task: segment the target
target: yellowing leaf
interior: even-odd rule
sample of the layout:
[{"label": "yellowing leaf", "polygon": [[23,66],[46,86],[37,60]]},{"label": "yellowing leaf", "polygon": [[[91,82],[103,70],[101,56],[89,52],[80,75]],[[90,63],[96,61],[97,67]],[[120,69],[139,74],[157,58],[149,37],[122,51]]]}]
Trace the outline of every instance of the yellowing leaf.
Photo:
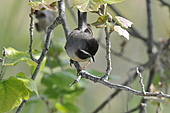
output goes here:
[{"label": "yellowing leaf", "polygon": [[115,31],[119,33],[118,34],[124,37],[128,40],[129,40],[129,33],[124,29],[119,26],[115,25],[114,28]]},{"label": "yellowing leaf", "polygon": [[98,11],[98,7],[99,8],[101,4],[104,4],[100,1],[102,0],[73,0],[73,3],[74,7],[78,8],[81,12],[94,11]]},{"label": "yellowing leaf", "polygon": [[51,1],[37,2],[29,2],[28,4],[35,10],[48,10],[56,12],[58,11],[56,6],[57,2],[58,1],[60,0],[55,0],[57,1]]},{"label": "yellowing leaf", "polygon": [[107,15],[103,15],[99,17],[96,22],[92,23],[92,25],[93,25],[97,28],[102,28],[106,27],[107,22],[108,18],[108,16]]},{"label": "yellowing leaf", "polygon": [[119,16],[115,16],[115,17],[119,23],[120,23],[122,27],[127,28],[132,26],[130,25],[134,24],[130,21],[124,18]]},{"label": "yellowing leaf", "polygon": [[104,3],[112,4],[115,3],[119,3],[125,0],[100,0]]},{"label": "yellowing leaf", "polygon": [[23,100],[28,99],[30,94],[28,90],[24,85],[22,81],[19,80],[13,76],[12,75],[9,79],[2,81],[0,81],[0,113],[3,113],[12,109],[15,107],[18,107],[21,103]]}]

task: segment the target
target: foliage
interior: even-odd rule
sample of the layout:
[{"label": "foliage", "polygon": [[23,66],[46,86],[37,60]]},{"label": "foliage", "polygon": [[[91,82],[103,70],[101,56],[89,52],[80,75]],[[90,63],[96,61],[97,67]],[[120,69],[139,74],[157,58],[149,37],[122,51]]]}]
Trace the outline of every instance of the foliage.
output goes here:
[{"label": "foliage", "polygon": [[[42,88],[37,88],[35,81],[30,78],[35,71],[37,66],[37,63],[33,61],[30,57],[30,53],[27,51],[20,51],[10,47],[4,49],[4,54],[5,52],[4,58],[1,58],[2,67],[0,74],[0,113],[6,112],[19,106],[23,100],[30,99],[29,104],[32,105],[36,103],[34,110],[34,112],[37,112],[36,105],[38,109],[40,99],[45,102],[47,108],[51,113],[55,112],[68,113],[78,113],[82,110],[77,107],[75,103],[79,96],[85,91],[87,84],[86,82],[82,80],[77,84],[76,84],[71,87],[69,87],[72,82],[77,78],[75,75],[76,74],[75,69],[68,68],[69,64],[68,63],[68,59],[63,59],[66,57],[62,54],[64,53],[63,44],[60,43],[59,38],[51,41],[53,43],[58,42],[49,48],[48,53],[41,63],[39,71],[37,72],[38,76],[42,75],[40,82]],[[104,13],[99,15],[96,21],[91,24],[98,28],[104,28],[109,27],[110,29],[109,33],[116,32],[121,36],[125,37],[128,41],[130,35],[126,29],[130,27],[134,23],[124,18],[119,16],[115,16],[115,23],[112,23],[112,16],[108,12],[104,11]],[[120,3],[125,0],[72,0],[73,4],[72,3],[73,7],[78,9],[83,12],[98,11],[98,9],[101,5],[106,4]],[[21,72],[13,75],[8,78],[4,79],[3,77],[4,71],[8,71],[6,67],[12,66],[16,66],[22,61],[28,64],[31,75],[27,75],[21,71]],[[58,11],[57,6],[57,1],[61,0],[54,0],[50,1],[42,0],[42,2],[30,2],[28,3],[33,10],[50,10],[56,12]],[[159,72],[154,79],[154,87],[151,87],[151,92],[160,92],[163,85],[160,88],[159,84],[161,80],[161,76]],[[155,105],[162,107],[162,104],[168,104],[167,100],[163,98],[149,98],[144,98],[149,100]],[[39,58],[42,52],[37,50],[32,50],[33,56],[37,59]],[[94,75],[100,75],[104,74],[97,71],[91,70]],[[169,73],[169,71],[165,71],[164,73]],[[5,70],[2,69],[5,67]],[[40,71],[42,73],[38,73]],[[37,95],[35,98],[35,94]]]}]

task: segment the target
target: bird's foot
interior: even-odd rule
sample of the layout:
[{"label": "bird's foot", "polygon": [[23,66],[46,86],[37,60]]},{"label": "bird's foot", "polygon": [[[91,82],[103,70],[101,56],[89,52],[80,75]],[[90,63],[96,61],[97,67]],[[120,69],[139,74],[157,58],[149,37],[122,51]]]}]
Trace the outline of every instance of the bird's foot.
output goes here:
[{"label": "bird's foot", "polygon": [[74,61],[71,59],[70,60],[70,64],[71,68]]}]

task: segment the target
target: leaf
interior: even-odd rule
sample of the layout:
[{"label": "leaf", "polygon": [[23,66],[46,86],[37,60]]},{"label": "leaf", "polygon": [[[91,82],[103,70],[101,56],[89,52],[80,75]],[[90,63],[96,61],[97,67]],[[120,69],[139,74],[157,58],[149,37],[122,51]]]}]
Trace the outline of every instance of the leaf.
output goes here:
[{"label": "leaf", "polygon": [[134,24],[130,21],[124,18],[119,16],[115,16],[116,20],[120,23],[122,27],[127,28],[132,26],[130,25]]},{"label": "leaf", "polygon": [[21,72],[16,75],[18,80],[22,81],[24,83],[25,87],[29,89],[32,93],[33,90],[37,95],[39,98],[39,96],[37,88],[35,81],[30,78],[26,75],[23,73]]},{"label": "leaf", "polygon": [[57,6],[56,8],[57,1],[61,1],[59,0],[54,0],[56,1],[51,1],[37,2],[31,2],[27,3],[33,8],[31,9],[38,10],[48,10],[56,12],[58,11]]},{"label": "leaf", "polygon": [[[25,51],[27,52],[18,51],[13,48],[10,47],[6,48],[5,49],[5,55],[8,59],[9,58],[13,60],[8,63],[4,63],[7,65],[15,65],[20,61],[25,61],[31,66],[35,66],[33,67],[38,66],[36,65],[38,64],[33,61],[32,60],[30,57],[29,52]],[[36,50],[34,50],[32,51],[35,58],[39,58],[40,54],[40,52]],[[44,66],[46,61],[46,59],[45,57],[40,68],[41,70]]]},{"label": "leaf", "polygon": [[112,4],[115,3],[119,3],[125,0],[100,0],[104,3]]},{"label": "leaf", "polygon": [[56,105],[55,105],[58,110],[63,113],[79,113],[80,112],[78,108],[79,107],[77,107],[72,103],[66,103],[62,104],[60,103],[56,103]]},{"label": "leaf", "polygon": [[101,4],[104,4],[100,1],[102,0],[72,0],[73,2],[74,7],[78,8],[81,12],[94,11],[98,11],[98,7],[99,8]]},{"label": "leaf", "polygon": [[[18,51],[13,48],[9,47],[10,48],[5,48],[5,54],[7,55],[4,55],[8,58],[13,59],[10,63],[6,63],[6,65],[15,65],[20,61],[27,61],[29,65],[34,66],[36,66],[38,64],[34,62],[30,59],[30,56],[28,52],[26,52]],[[40,53],[38,51],[34,51],[34,53]]]},{"label": "leaf", "polygon": [[21,103],[23,100],[28,99],[30,94],[28,89],[25,86],[22,81],[19,80],[13,76],[12,75],[9,79],[2,81],[0,81],[0,113],[3,113],[12,109],[15,107],[18,107]]},{"label": "leaf", "polygon": [[102,28],[106,27],[107,22],[108,18],[108,16],[107,15],[103,15],[99,17],[98,17],[97,21],[91,24],[93,25],[97,28]]},{"label": "leaf", "polygon": [[128,40],[129,40],[129,33],[124,29],[119,26],[115,25],[114,28],[115,31],[119,33],[118,34],[124,37]]},{"label": "leaf", "polygon": [[75,78],[76,80],[76,75],[75,77],[72,73],[65,71],[59,71],[61,72],[52,73],[54,74],[47,75],[42,79],[42,83],[47,86],[51,86],[50,87],[55,84],[56,85],[58,86],[56,87],[61,87],[66,89],[70,89],[69,85],[74,81]]}]

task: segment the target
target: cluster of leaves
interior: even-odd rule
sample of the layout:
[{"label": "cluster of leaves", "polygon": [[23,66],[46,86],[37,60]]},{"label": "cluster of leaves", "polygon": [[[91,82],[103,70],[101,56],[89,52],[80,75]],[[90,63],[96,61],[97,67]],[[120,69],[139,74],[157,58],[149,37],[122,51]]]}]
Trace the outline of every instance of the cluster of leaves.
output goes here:
[{"label": "cluster of leaves", "polygon": [[[108,4],[119,3],[125,0],[72,0],[73,4],[73,7],[78,8],[81,12],[94,11],[98,11],[98,9],[100,6],[100,5],[104,4]],[[59,0],[49,0],[51,1],[45,0],[40,1],[42,2],[29,2],[29,4],[33,9],[38,10],[47,10],[45,9],[50,10],[56,12],[57,12],[56,3],[57,1],[61,1]]]},{"label": "cluster of leaves", "polygon": [[[28,99],[30,99],[29,98],[33,91],[38,95],[37,87],[36,86],[35,81],[34,81],[28,76],[22,72],[21,72],[16,75],[10,77],[6,79],[1,79],[0,82],[0,113],[2,113],[10,110],[14,108],[19,106],[23,100]],[[4,48],[5,58],[13,59],[7,63],[3,64],[6,66],[13,66],[17,65],[18,62],[23,61],[27,62],[30,67],[35,67],[37,64],[32,61],[29,56],[29,53],[27,52],[18,51],[13,48],[10,47],[5,49]],[[33,51],[34,54],[37,58],[40,54],[40,52],[38,51]],[[44,64],[45,62],[45,58],[43,62]],[[29,69],[33,69],[35,68],[31,68]],[[41,68],[43,68],[42,66]]]},{"label": "cluster of leaves", "polygon": [[[129,36],[130,36],[127,30],[123,29],[126,28],[131,27],[132,24],[134,24],[130,21],[122,17],[118,16],[115,17],[116,21],[112,26],[109,22],[110,18],[112,19],[111,15],[106,14],[101,16],[97,19],[97,21],[91,24],[93,25],[97,28],[103,28],[107,26],[108,24],[110,27],[110,31],[113,32],[111,31],[116,31],[119,35],[124,37],[128,40],[129,40]],[[118,22],[119,25],[120,23],[120,26],[115,24]]]}]

